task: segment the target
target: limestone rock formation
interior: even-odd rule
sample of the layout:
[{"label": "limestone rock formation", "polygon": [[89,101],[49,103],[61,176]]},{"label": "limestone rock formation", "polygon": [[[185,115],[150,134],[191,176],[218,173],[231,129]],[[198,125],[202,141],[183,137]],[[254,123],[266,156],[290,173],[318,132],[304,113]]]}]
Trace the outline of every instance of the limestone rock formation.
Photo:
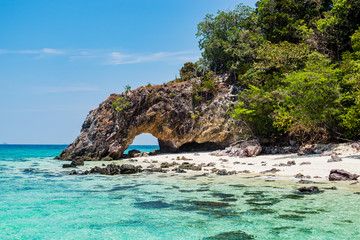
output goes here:
[{"label": "limestone rock formation", "polygon": [[211,91],[204,88],[199,92],[200,79],[193,79],[187,82],[171,83],[148,87],[142,87],[119,94],[113,94],[97,108],[90,112],[83,123],[80,135],[76,138],[74,142],[65,149],[58,158],[66,160],[76,159],[91,160],[107,160],[118,159],[130,145],[136,136],[142,133],[149,133],[158,138],[160,151],[165,152],[204,150],[214,150],[224,148],[234,143],[235,139],[232,120],[227,111],[236,99],[237,91],[233,85],[227,83],[225,77],[221,77],[214,81],[216,89]]}]

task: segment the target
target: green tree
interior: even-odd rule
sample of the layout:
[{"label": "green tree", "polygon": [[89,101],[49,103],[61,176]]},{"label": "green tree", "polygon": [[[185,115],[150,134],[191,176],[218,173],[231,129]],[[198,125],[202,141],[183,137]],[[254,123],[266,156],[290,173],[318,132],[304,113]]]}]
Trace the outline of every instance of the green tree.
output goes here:
[{"label": "green tree", "polygon": [[258,2],[256,12],[258,16],[258,23],[267,40],[276,43],[284,41],[295,43],[301,42],[310,36],[313,32],[312,28],[313,26],[313,20],[322,16],[323,12],[329,10],[331,4],[331,0],[310,0],[306,1],[300,0],[263,0]]},{"label": "green tree", "polygon": [[360,1],[356,0],[333,0],[331,9],[330,9],[324,13],[324,17],[317,21],[317,29],[321,32],[326,34],[326,39],[328,51],[330,55],[333,59],[340,60],[341,55],[346,51],[351,51],[351,40],[350,38],[360,26]]},{"label": "green tree", "polygon": [[200,50],[203,50],[201,62],[207,69],[217,72],[235,72],[247,65],[251,64],[253,57],[253,50],[262,40],[261,35],[250,29],[252,18],[252,14],[253,10],[249,7],[240,4],[232,11],[218,11],[217,16],[215,16],[208,14],[202,22],[198,24],[198,31],[196,35],[200,38],[199,43]]},{"label": "green tree", "polygon": [[337,123],[336,119],[340,112],[341,107],[339,103],[340,95],[340,88],[336,76],[334,67],[329,59],[318,53],[313,53],[310,57],[304,70],[293,72],[287,75],[285,82],[286,86],[278,89],[280,100],[277,108],[274,112],[274,126],[303,141],[314,141],[325,140],[340,134],[336,132]]}]

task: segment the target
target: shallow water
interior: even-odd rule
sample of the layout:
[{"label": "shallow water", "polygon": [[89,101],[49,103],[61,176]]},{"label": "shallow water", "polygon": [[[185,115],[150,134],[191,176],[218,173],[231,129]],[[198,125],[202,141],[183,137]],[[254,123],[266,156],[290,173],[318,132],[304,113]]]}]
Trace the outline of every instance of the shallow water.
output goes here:
[{"label": "shallow water", "polygon": [[354,193],[354,189],[342,184],[337,185],[338,190],[325,189],[335,184],[317,184],[325,192],[314,195],[301,195],[294,193],[298,185],[290,181],[275,181],[259,178],[242,178],[235,176],[191,176],[179,174],[144,174],[111,176],[93,175],[80,176],[67,174],[68,170],[61,169],[62,161],[52,159],[67,146],[30,146],[0,145],[0,239],[360,239],[360,195]]}]

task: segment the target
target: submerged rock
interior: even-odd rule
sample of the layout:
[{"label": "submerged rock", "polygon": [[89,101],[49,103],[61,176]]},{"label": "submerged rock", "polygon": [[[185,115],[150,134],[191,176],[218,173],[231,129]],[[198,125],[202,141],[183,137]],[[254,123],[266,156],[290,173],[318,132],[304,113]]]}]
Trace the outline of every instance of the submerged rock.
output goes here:
[{"label": "submerged rock", "polygon": [[329,180],[330,181],[343,181],[358,180],[356,179],[360,176],[356,174],[351,174],[351,173],[346,171],[342,169],[334,169],[330,171]]},{"label": "submerged rock", "polygon": [[307,194],[321,193],[319,192],[321,192],[318,187],[314,186],[310,186],[312,187],[302,187],[296,190],[300,193]]}]

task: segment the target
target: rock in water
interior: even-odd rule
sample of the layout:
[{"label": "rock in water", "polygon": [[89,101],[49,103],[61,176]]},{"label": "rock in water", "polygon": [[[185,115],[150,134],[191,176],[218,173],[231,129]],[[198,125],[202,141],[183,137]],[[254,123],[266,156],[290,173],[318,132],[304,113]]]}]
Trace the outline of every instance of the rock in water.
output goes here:
[{"label": "rock in water", "polygon": [[360,176],[356,174],[352,174],[344,170],[336,169],[334,169],[330,171],[329,180],[332,181],[343,181],[358,180],[356,179]]},{"label": "rock in water", "polygon": [[[142,133],[149,133],[158,138],[160,150],[164,152],[207,150],[214,150],[228,147],[235,142],[235,132],[232,128],[234,123],[231,117],[227,112],[229,106],[236,101],[237,88],[227,82],[226,77],[222,76],[214,81],[216,89],[211,91],[205,90],[201,94],[201,98],[195,101],[193,99],[193,93],[197,91],[195,86],[201,84],[200,79],[196,78],[186,82],[174,83],[148,87],[141,87],[132,91],[128,91],[121,94],[113,94],[97,108],[89,113],[84,122],[79,136],[60,154],[59,159],[68,160],[78,159],[89,160],[110,160],[120,158],[136,136]],[[260,149],[248,147],[248,155],[255,155]]]},{"label": "rock in water", "polygon": [[320,193],[320,190],[317,188],[319,187],[313,186],[309,187],[302,187],[296,190],[300,193],[311,194],[317,193]]},{"label": "rock in water", "polygon": [[63,164],[63,166],[61,167],[66,168],[70,168],[78,166],[84,166],[84,160],[82,159],[77,159],[73,160],[70,164]]}]

